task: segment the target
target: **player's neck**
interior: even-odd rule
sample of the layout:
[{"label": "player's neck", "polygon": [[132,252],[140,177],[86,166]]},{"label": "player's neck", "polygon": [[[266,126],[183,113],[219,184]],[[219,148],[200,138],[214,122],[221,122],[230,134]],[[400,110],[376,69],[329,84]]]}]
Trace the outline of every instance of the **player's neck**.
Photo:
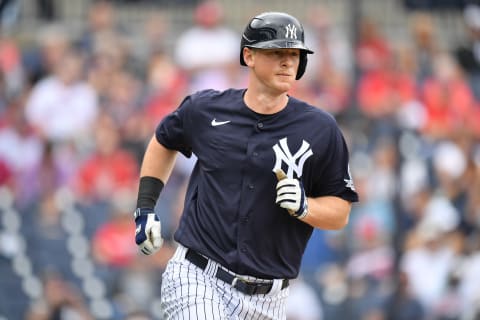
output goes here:
[{"label": "player's neck", "polygon": [[285,108],[288,102],[288,97],[287,93],[277,94],[271,94],[264,92],[256,92],[254,89],[248,88],[244,96],[244,101],[247,107],[260,114],[273,114],[278,112]]}]

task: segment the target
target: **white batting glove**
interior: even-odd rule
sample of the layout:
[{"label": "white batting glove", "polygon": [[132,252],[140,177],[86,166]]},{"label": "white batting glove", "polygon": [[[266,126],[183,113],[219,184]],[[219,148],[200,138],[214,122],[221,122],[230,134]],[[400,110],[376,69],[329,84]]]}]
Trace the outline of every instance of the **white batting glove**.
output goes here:
[{"label": "white batting glove", "polygon": [[150,209],[142,208],[137,208],[134,214],[136,226],[135,241],[138,246],[143,254],[148,255],[152,254],[159,250],[163,244],[163,240],[161,236],[161,224],[159,219],[157,215]]},{"label": "white batting glove", "polygon": [[276,186],[277,193],[276,202],[279,206],[287,210],[289,214],[299,219],[303,219],[307,215],[308,211],[308,203],[302,183],[298,179],[288,178],[282,171],[280,172],[276,173],[279,180]]}]

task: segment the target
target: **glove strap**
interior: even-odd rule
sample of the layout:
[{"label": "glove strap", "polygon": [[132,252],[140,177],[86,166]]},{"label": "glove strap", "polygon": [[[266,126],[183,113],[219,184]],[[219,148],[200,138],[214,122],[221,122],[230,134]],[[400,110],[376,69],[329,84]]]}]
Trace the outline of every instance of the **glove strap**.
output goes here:
[{"label": "glove strap", "polygon": [[304,201],[304,206],[300,210],[296,212],[295,217],[301,220],[305,218],[307,216],[308,212],[308,202],[306,198]]},{"label": "glove strap", "polygon": [[304,190],[302,186],[302,195],[301,202],[302,206],[296,213],[295,211],[294,217],[301,219],[305,218],[308,213],[308,203],[306,195]]},{"label": "glove strap", "polygon": [[154,213],[154,210],[150,208],[137,208],[134,212],[134,218],[135,220],[139,217],[143,215],[145,215],[149,214]]}]

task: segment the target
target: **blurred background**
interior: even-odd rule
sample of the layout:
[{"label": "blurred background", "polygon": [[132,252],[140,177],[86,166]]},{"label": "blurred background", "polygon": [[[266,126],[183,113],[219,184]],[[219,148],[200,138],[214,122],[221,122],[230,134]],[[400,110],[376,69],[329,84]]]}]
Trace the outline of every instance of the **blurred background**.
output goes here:
[{"label": "blurred background", "polygon": [[456,0],[264,0],[260,1],[138,0],[97,1],[41,0],[1,0],[0,5],[0,319],[159,319],[160,276],[175,247],[172,236],[182,209],[185,186],[194,160],[181,156],[155,210],[161,217],[166,244],[153,258],[140,255],[135,244],[132,214],[135,206],[138,177],[143,151],[157,123],[177,106],[185,95],[204,88],[245,87],[247,70],[238,65],[240,35],[249,18],[263,11],[286,11],[300,18],[306,29],[306,44],[316,52],[310,56],[306,74],[290,93],[333,114],[343,130],[351,152],[351,171],[362,202],[354,205],[348,227],[340,231],[315,231],[304,255],[300,277],[292,283],[287,310],[289,320],[480,320],[480,3]]}]

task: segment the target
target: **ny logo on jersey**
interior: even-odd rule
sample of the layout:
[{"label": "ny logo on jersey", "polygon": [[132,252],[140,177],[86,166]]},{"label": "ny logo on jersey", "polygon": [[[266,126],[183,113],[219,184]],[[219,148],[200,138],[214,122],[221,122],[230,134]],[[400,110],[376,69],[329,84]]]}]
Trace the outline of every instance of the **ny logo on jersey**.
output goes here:
[{"label": "ny logo on jersey", "polygon": [[296,26],[291,24],[289,24],[284,28],[286,28],[286,32],[285,37],[288,38],[293,39],[297,39],[296,30],[297,32]]},{"label": "ny logo on jersey", "polygon": [[310,147],[310,144],[303,139],[300,149],[296,153],[292,155],[291,151],[289,150],[287,142],[287,138],[283,138],[276,144],[273,147],[274,153],[275,151],[276,161],[274,167],[272,171],[274,172],[278,169],[282,169],[282,162],[286,163],[288,167],[287,174],[288,178],[293,178],[293,172],[295,172],[298,179],[302,176],[304,163],[313,153]]}]

